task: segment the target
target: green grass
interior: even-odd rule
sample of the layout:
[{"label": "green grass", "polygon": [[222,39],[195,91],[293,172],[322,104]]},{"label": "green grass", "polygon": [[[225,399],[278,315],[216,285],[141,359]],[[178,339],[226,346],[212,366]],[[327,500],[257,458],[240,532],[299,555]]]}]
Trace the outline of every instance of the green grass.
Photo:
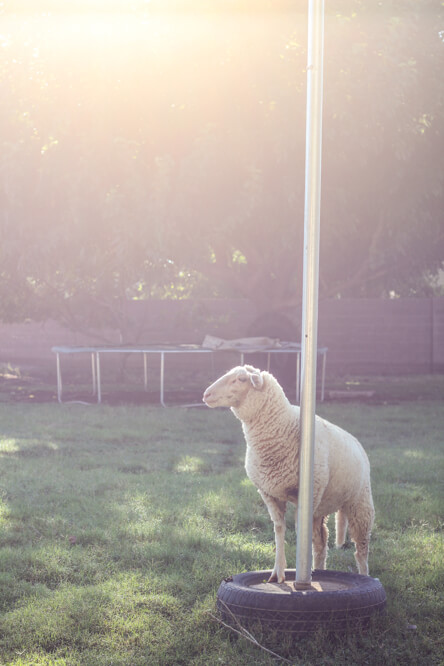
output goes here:
[{"label": "green grass", "polygon": [[[34,405],[0,404],[0,663],[17,666],[206,665],[220,664],[245,665],[277,663],[267,654],[214,622],[216,592],[221,579],[233,573],[270,567],[273,561],[273,531],[266,509],[243,469],[244,445],[239,422],[226,411],[68,405]],[[376,516],[370,559],[371,574],[380,578],[388,595],[388,612],[366,633],[333,638],[321,635],[290,645],[269,645],[294,664],[443,664],[444,656],[442,641],[443,595],[443,495],[444,403],[436,398],[396,405],[324,404],[319,412],[360,437],[371,459]],[[329,569],[355,570],[352,547],[340,551],[330,550]],[[286,547],[289,566],[295,566],[294,531],[289,528]]]}]

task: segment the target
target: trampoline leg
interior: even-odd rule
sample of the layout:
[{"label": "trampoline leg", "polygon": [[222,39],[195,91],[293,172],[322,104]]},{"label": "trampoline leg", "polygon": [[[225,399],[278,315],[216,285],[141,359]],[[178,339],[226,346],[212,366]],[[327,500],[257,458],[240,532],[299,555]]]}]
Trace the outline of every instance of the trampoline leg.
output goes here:
[{"label": "trampoline leg", "polygon": [[96,373],[96,369],[94,353],[91,353],[91,357],[92,377],[92,396],[96,395],[97,391]]},{"label": "trampoline leg", "polygon": [[323,353],[322,366],[322,370],[321,391],[321,402],[325,401],[324,400],[325,388],[325,384],[326,364],[326,352]]},{"label": "trampoline leg", "polygon": [[101,402],[101,383],[100,362],[100,356],[98,351],[96,354],[97,381],[97,403],[100,404]]},{"label": "trampoline leg", "polygon": [[143,353],[144,367],[144,387],[145,393],[148,389],[148,382],[147,363],[147,354],[145,353]]},{"label": "trampoline leg", "polygon": [[299,404],[300,400],[300,352],[297,352],[296,357],[296,403]]},{"label": "trampoline leg", "polygon": [[160,400],[162,407],[166,407],[164,400],[164,353],[162,350],[161,354],[161,358],[160,379]]},{"label": "trampoline leg", "polygon": [[57,392],[58,402],[62,404],[62,378],[61,371],[60,356],[58,352],[56,355],[57,377]]}]

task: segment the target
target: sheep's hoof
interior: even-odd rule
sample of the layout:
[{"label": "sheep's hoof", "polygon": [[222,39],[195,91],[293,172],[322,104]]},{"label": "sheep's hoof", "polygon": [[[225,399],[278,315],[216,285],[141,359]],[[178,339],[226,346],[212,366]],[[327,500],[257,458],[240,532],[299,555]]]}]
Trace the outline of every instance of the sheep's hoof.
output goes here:
[{"label": "sheep's hoof", "polygon": [[272,573],[267,582],[270,583],[275,583],[275,582],[279,583],[279,584],[284,582],[285,581],[285,577],[283,574],[282,576],[278,578],[277,574],[273,573]]}]

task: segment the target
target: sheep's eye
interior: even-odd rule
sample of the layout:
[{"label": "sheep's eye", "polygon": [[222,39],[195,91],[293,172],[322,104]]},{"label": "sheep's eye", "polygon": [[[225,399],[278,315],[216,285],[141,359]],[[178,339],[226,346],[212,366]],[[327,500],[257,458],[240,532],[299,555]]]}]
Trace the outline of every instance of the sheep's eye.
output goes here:
[{"label": "sheep's eye", "polygon": [[243,376],[240,376],[238,377],[239,381],[244,382],[248,381],[247,380],[247,377]]}]

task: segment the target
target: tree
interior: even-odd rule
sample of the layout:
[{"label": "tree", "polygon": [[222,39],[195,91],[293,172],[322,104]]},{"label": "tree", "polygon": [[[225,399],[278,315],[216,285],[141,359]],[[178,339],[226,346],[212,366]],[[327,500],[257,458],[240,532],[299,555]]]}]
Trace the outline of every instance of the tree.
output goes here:
[{"label": "tree", "polygon": [[356,3],[356,12],[341,16],[335,33],[331,33],[326,45],[327,58],[326,89],[325,173],[323,207],[325,217],[322,243],[321,278],[324,295],[382,295],[393,291],[401,295],[418,294],[427,288],[427,277],[441,265],[444,257],[442,167],[444,89],[439,72],[443,46],[439,33],[444,13],[431,2],[420,3],[381,2],[377,7],[368,3]]},{"label": "tree", "polygon": [[[443,92],[440,64],[443,44],[439,31],[443,14],[431,4],[384,2],[376,6],[359,2],[340,2],[343,13],[327,13],[323,187],[321,244],[321,297],[351,296],[416,295],[431,292],[430,274],[437,272],[444,256],[442,170]],[[303,172],[305,118],[303,71],[305,56],[302,26],[284,39],[270,44],[252,60],[264,75],[263,98],[251,94],[249,87],[235,107],[238,115],[206,127],[185,159],[183,196],[175,216],[178,245],[189,253],[188,261],[212,279],[230,286],[234,292],[254,299],[261,309],[291,307],[299,301],[301,287]],[[255,83],[255,75],[250,69],[244,80]],[[268,64],[273,76],[266,76]]]},{"label": "tree", "polygon": [[[0,156],[1,318],[5,319],[56,315],[79,327],[98,320],[116,323],[125,339],[126,303],[131,298],[238,295],[254,299],[260,311],[293,309],[301,296],[305,133],[306,2],[264,4],[263,11],[227,13],[202,0],[202,12],[156,14],[137,2],[127,14],[101,14],[98,23],[87,23],[80,13],[66,21],[54,10],[54,16],[4,17],[5,33],[0,116],[3,149]],[[441,73],[443,10],[432,1],[388,0],[376,4],[353,0],[340,0],[327,6],[326,28],[322,219],[321,226],[321,297],[423,293],[444,257],[442,136],[444,83]]]}]

